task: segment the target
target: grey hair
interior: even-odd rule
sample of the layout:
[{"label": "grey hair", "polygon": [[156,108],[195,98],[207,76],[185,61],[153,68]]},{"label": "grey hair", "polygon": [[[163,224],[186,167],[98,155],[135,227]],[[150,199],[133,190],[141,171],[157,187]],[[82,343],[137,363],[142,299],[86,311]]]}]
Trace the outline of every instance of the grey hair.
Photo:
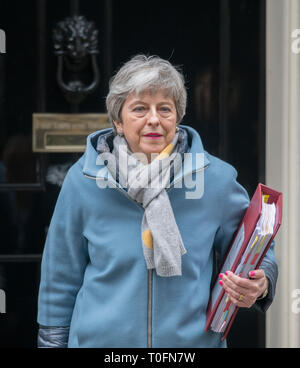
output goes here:
[{"label": "grey hair", "polygon": [[157,56],[136,55],[122,66],[115,76],[112,77],[109,84],[109,92],[106,98],[106,105],[109,119],[115,130],[114,121],[122,122],[121,115],[122,108],[125,101],[130,94],[134,92],[138,94],[147,90],[151,91],[164,90],[169,97],[173,98],[176,107],[177,115],[177,124],[179,124],[186,112],[187,94],[185,86],[184,78],[178,67],[173,66],[170,62]]}]

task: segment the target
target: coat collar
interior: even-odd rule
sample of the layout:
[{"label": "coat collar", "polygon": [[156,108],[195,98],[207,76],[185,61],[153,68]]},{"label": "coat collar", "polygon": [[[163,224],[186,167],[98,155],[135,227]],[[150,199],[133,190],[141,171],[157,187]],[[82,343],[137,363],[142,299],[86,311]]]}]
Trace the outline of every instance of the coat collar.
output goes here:
[{"label": "coat collar", "polygon": [[[184,160],[181,171],[176,176],[173,181],[174,182],[181,179],[183,176],[191,174],[193,172],[199,171],[207,167],[210,163],[206,152],[203,147],[201,139],[197,131],[189,126],[183,125],[179,125],[179,127],[185,129],[188,134],[190,147],[190,151],[184,156]],[[94,132],[87,137],[87,143],[85,152],[83,156],[83,174],[94,179],[99,178],[105,178],[111,181],[116,185],[119,186],[106,168],[104,163],[96,149],[98,138],[101,135],[112,132],[113,128],[109,128]]]}]

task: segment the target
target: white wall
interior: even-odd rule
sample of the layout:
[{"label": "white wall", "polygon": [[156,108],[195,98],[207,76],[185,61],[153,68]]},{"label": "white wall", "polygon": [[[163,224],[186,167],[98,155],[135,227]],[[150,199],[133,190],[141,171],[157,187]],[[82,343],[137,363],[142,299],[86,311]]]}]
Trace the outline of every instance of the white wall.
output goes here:
[{"label": "white wall", "polygon": [[300,32],[297,40],[292,38],[292,32],[296,29],[300,29],[300,0],[267,0],[267,115],[266,138],[266,184],[271,186],[275,189],[283,192],[283,219],[281,228],[276,238],[276,254],[279,266],[279,276],[275,300],[267,313],[267,347],[300,347],[300,181],[300,44]]}]

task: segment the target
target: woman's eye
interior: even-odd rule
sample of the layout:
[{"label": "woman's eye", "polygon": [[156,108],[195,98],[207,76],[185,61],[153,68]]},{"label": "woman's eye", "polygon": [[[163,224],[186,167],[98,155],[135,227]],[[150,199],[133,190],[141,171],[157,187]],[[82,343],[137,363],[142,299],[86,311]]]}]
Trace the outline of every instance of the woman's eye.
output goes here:
[{"label": "woman's eye", "polygon": [[142,106],[138,106],[134,108],[133,111],[136,112],[141,112],[145,111],[145,108]]},{"label": "woman's eye", "polygon": [[165,113],[167,112],[171,112],[171,109],[168,107],[161,107],[161,111]]}]

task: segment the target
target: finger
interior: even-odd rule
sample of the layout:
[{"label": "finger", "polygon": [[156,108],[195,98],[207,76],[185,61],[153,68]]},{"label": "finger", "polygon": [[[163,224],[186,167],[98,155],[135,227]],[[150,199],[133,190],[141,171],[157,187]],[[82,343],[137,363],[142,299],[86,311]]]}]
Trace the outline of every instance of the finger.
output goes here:
[{"label": "finger", "polygon": [[251,271],[249,273],[250,278],[251,276],[251,280],[256,283],[258,288],[257,292],[257,296],[259,296],[263,294],[268,287],[269,283],[269,282],[265,274],[264,270],[260,269],[259,270]]},{"label": "finger", "polygon": [[224,285],[222,281],[220,281],[223,287],[228,299],[230,300],[230,302],[239,307],[249,307],[251,303],[249,299],[249,302],[247,296],[243,295],[244,294],[239,294],[235,291],[229,288],[224,287]]},{"label": "finger", "polygon": [[244,307],[244,305],[243,301],[240,301],[239,298],[237,298],[231,295],[228,295],[228,296],[230,300],[235,306],[240,307]]},{"label": "finger", "polygon": [[234,296],[230,296],[229,294],[229,297],[232,303],[238,307],[243,308],[247,308],[251,307],[251,303],[249,302],[248,302],[244,297],[241,301],[240,298],[235,298]]},{"label": "finger", "polygon": [[252,279],[256,279],[265,278],[265,273],[263,269],[258,269],[256,270],[250,271],[249,273],[249,277]]},{"label": "finger", "polygon": [[[234,304],[240,307],[245,307],[249,308],[253,305],[258,295],[258,291],[259,289],[258,284],[260,280],[251,280],[240,277],[236,275],[229,271],[224,274],[220,274],[219,277],[221,278],[220,283],[223,287],[226,293],[231,299]],[[243,299],[241,301],[240,297],[242,295]]]},{"label": "finger", "polygon": [[[228,276],[222,274],[222,281],[224,289],[228,295],[235,299],[235,304],[241,306],[246,307],[250,307],[255,301],[258,295],[258,289],[257,280],[246,280],[238,276],[234,275],[230,275],[227,273]],[[246,284],[242,281],[246,281],[247,288],[238,286],[242,284]],[[243,296],[243,300],[239,300],[241,295]],[[236,302],[237,301],[240,303],[236,304]],[[237,283],[234,282],[237,281]]]},{"label": "finger", "polygon": [[246,294],[248,294],[248,290],[247,289],[241,288],[239,287],[230,280],[224,276],[224,277],[220,282],[220,284],[224,289],[227,295],[235,299],[240,301],[240,295],[243,295],[244,299]]},{"label": "finger", "polygon": [[224,285],[224,283],[223,282],[223,287],[226,294],[230,299],[232,303],[239,307],[248,308],[250,308],[254,303],[256,299],[252,294],[246,294],[246,290],[245,289],[245,294],[242,292],[240,293],[235,290],[230,288],[230,287]]},{"label": "finger", "polygon": [[247,293],[247,289],[239,286],[225,276],[222,279],[222,285],[226,292],[230,293],[236,297],[237,297],[241,294],[243,294],[243,295]]},{"label": "finger", "polygon": [[252,284],[251,280],[247,279],[248,278],[243,278],[237,275],[230,271],[227,271],[223,276],[222,280],[226,281],[229,280],[233,283],[238,287],[244,289],[250,289],[252,288]]},{"label": "finger", "polygon": [[[240,277],[231,277],[230,281],[230,276],[232,276],[233,275],[223,276],[222,280],[224,284],[224,288],[227,288],[228,291],[233,290],[238,293],[247,296],[248,301],[252,303],[251,304],[255,301],[257,297],[263,293],[266,287],[264,287],[265,284],[263,279],[251,280],[253,279],[244,279]],[[232,279],[237,280],[236,283],[229,283]],[[247,287],[242,287],[238,285],[247,285]]]},{"label": "finger", "polygon": [[231,300],[235,302],[236,305],[237,301],[239,305],[242,304],[244,304],[246,301],[246,296],[244,294],[240,293],[235,290],[230,288],[225,288],[224,286],[224,289],[226,293],[231,299]]}]

